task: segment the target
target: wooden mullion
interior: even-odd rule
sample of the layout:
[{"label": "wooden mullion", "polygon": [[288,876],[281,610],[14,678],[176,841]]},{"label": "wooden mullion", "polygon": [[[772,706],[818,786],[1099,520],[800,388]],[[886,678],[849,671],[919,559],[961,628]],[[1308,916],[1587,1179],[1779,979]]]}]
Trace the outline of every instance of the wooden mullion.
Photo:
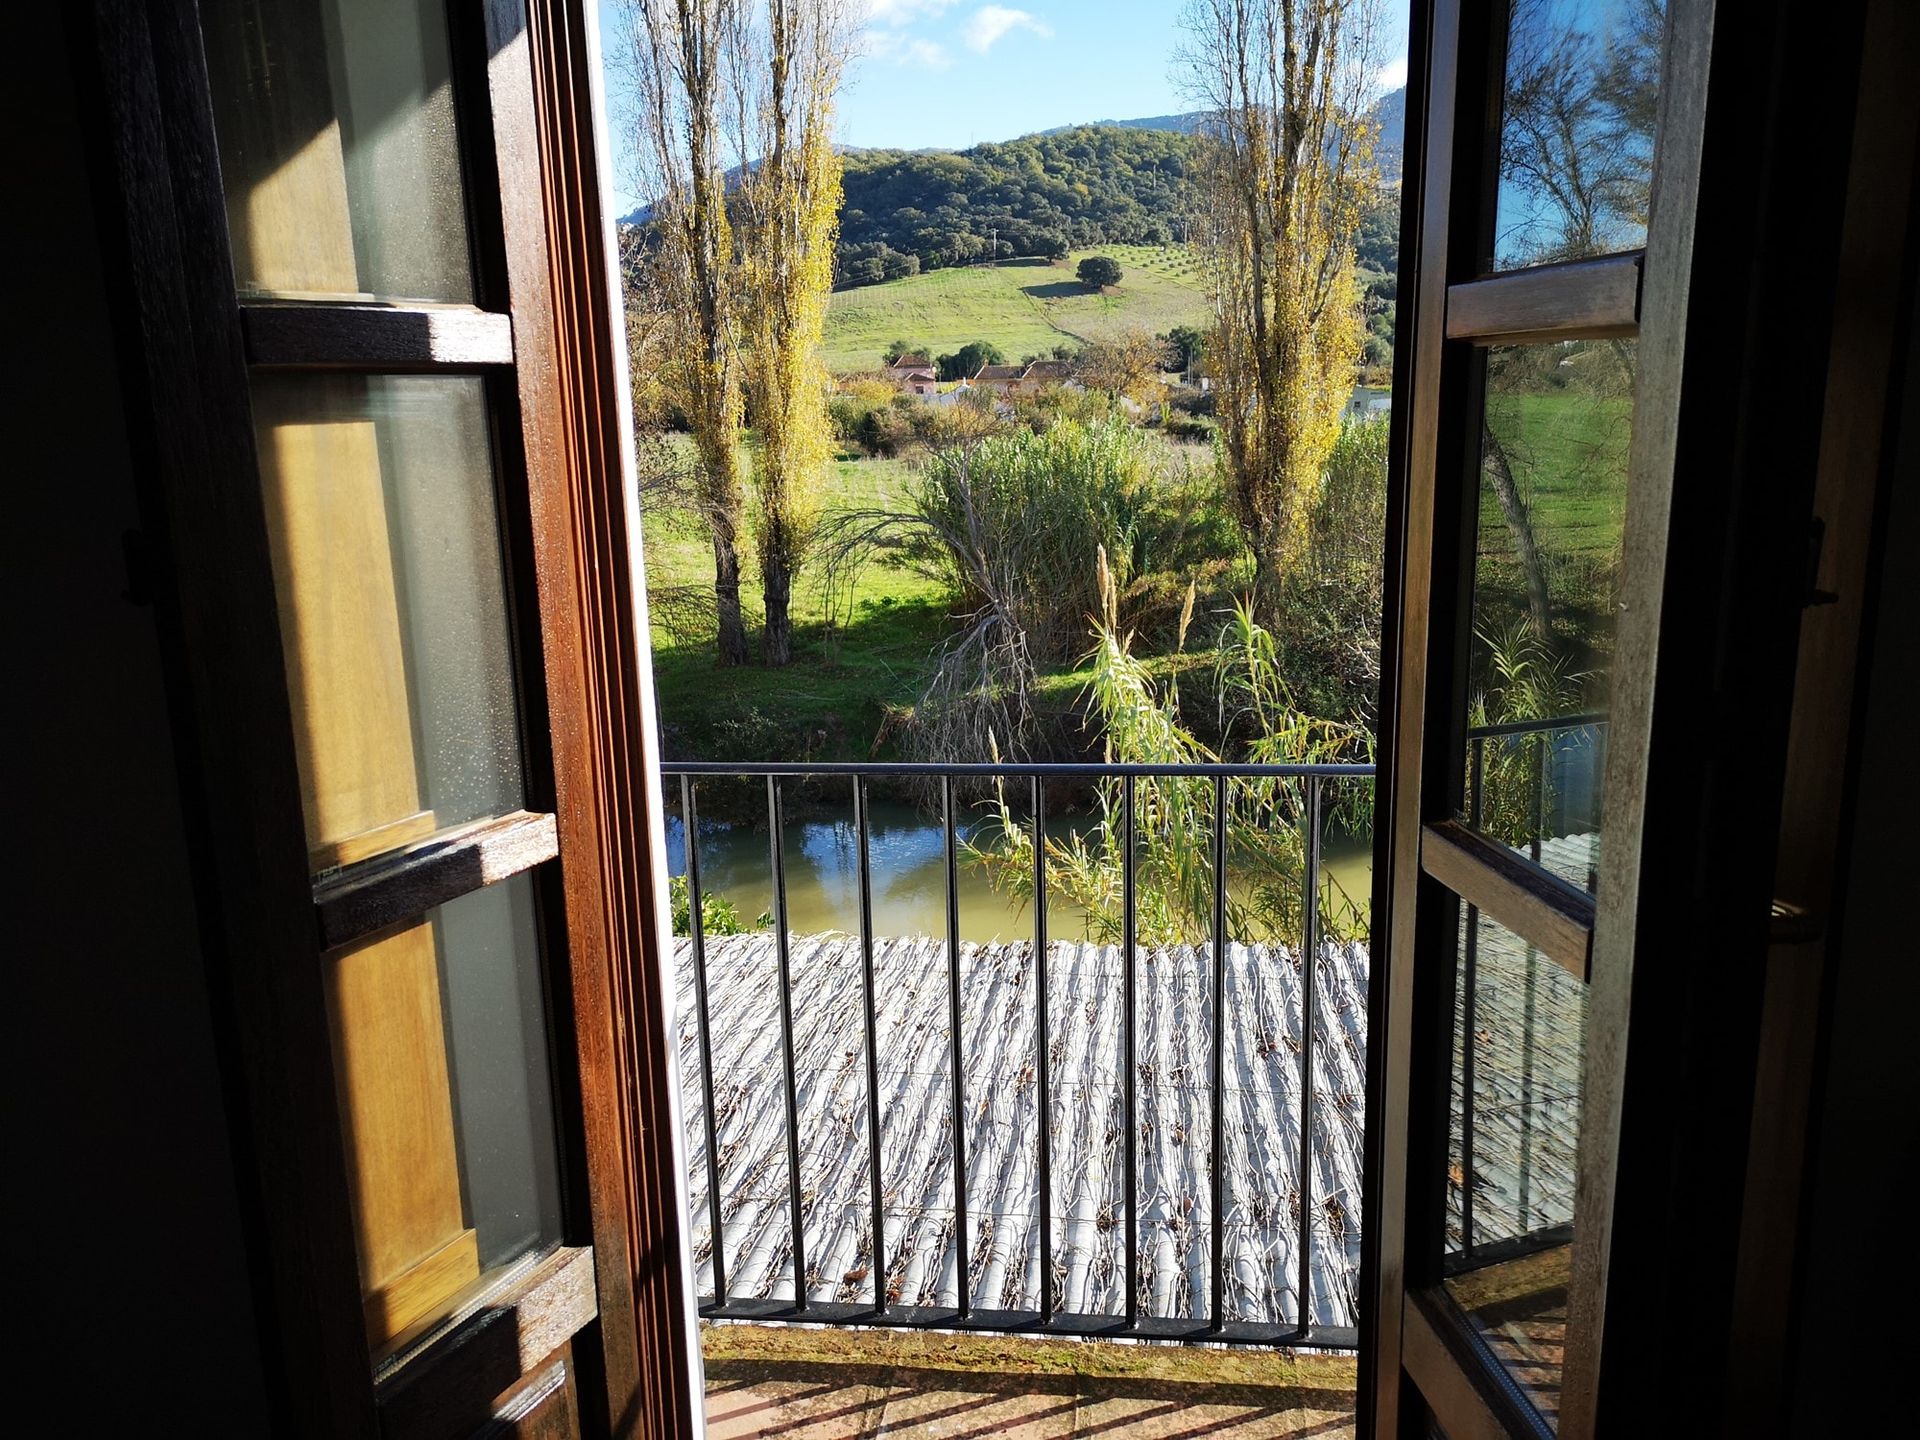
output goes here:
[{"label": "wooden mullion", "polygon": [[1457,822],[1449,821],[1424,826],[1420,861],[1425,872],[1462,899],[1585,982],[1588,977],[1595,908],[1593,899],[1503,844]]},{"label": "wooden mullion", "polygon": [[1466,280],[1448,287],[1446,333],[1448,339],[1505,345],[1633,336],[1638,330],[1643,251],[1634,251],[1598,258],[1537,267],[1486,278]]},{"label": "wooden mullion", "polygon": [[330,371],[422,373],[460,372],[482,367],[514,364],[511,316],[468,305],[403,305],[273,301],[244,304],[241,311],[249,361],[257,368]]},{"label": "wooden mullion", "polygon": [[599,1300],[602,1375],[581,1401],[618,1434],[691,1437],[701,1423],[691,1288],[685,1240],[665,939],[655,747],[636,516],[629,512],[619,296],[613,287],[595,152],[589,9],[577,0],[492,0],[487,9],[489,66],[507,273],[512,293],[519,398],[552,735],[553,759],[584,1157]]},{"label": "wooden mullion", "polygon": [[313,902],[322,945],[331,950],[352,943],[393,924],[416,918],[432,908],[551,860],[558,854],[557,828],[553,815],[522,811],[477,822],[433,837],[418,844],[326,874],[313,883]]}]

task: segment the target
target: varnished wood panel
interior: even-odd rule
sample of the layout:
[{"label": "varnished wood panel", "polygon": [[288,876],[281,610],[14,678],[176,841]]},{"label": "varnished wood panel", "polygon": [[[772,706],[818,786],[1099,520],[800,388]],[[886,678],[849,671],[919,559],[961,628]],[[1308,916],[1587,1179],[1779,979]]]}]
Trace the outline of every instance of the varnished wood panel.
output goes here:
[{"label": "varnished wood panel", "polygon": [[513,364],[511,317],[462,305],[308,304],[265,302],[246,305],[242,312],[250,362],[259,368],[348,369],[360,372],[425,372]]},{"label": "varnished wood panel", "polygon": [[341,1109],[370,1342],[377,1346],[429,1313],[478,1276],[477,1255],[464,1219],[433,926],[426,922],[328,957],[323,963]]},{"label": "varnished wood panel", "polygon": [[329,873],[314,883],[314,903],[323,945],[337,948],[484,886],[511,877],[555,857],[559,850],[554,816],[520,811],[455,829],[361,865]]},{"label": "varnished wood panel", "polygon": [[1587,980],[1593,927],[1594,901],[1498,842],[1453,821],[1424,826],[1420,860],[1426,873],[1581,980]]},{"label": "varnished wood panel", "polygon": [[1452,285],[1447,292],[1446,338],[1488,344],[1517,344],[1549,341],[1633,336],[1638,328],[1642,256],[1638,251],[1598,259],[1543,266]]},{"label": "varnished wood panel", "polygon": [[310,850],[331,859],[329,848],[418,815],[424,809],[407,680],[404,636],[379,441],[372,421],[356,418],[361,390],[353,380],[316,379],[310,382],[277,381],[254,386],[254,406],[272,557]]},{"label": "varnished wood panel", "polygon": [[437,1250],[404,1269],[369,1294],[364,1305],[369,1335],[376,1346],[444,1310],[451,1298],[478,1278],[480,1271],[475,1230],[461,1230]]}]

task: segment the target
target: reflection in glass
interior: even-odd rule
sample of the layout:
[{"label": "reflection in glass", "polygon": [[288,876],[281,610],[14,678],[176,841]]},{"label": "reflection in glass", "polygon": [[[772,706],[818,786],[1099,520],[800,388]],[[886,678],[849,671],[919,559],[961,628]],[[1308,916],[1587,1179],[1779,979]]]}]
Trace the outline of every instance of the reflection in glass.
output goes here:
[{"label": "reflection in glass", "polygon": [[469,301],[473,296],[444,7],[437,0],[210,0],[201,10],[237,283],[243,294],[310,294]]},{"label": "reflection in glass", "polygon": [[482,381],[472,378],[261,375],[252,388],[261,470],[312,863],[317,871],[392,849],[442,828],[521,807],[523,787],[504,580]]},{"label": "reflection in glass", "polygon": [[369,1337],[377,1350],[445,1314],[482,1274],[558,1240],[558,1180],[532,880],[524,874],[431,910],[418,922],[325,958],[325,983]]},{"label": "reflection in glass", "polygon": [[1493,267],[1500,270],[1624,251],[1645,244],[1666,0],[1514,0],[1510,18],[1500,155],[1501,179],[1494,238]]},{"label": "reflection in glass", "polygon": [[1583,983],[1497,923],[1463,906],[1456,981],[1450,1127],[1447,1290],[1549,1420],[1557,1408],[1577,1165],[1586,992]]},{"label": "reflection in glass", "polygon": [[1487,356],[1473,588],[1466,752],[1463,758],[1461,817],[1580,888],[1593,889],[1598,866],[1609,690],[1631,433],[1633,341],[1585,341],[1492,349]]}]

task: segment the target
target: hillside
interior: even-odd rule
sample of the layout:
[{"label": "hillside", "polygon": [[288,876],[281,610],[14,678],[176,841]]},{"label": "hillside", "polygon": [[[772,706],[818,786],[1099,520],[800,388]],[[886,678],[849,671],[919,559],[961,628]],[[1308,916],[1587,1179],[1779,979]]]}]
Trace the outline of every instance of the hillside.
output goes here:
[{"label": "hillside", "polygon": [[[875,284],[927,271],[994,258],[1059,258],[1071,250],[1120,245],[1166,245],[1180,238],[1198,113],[1079,125],[958,151],[861,150],[844,153],[844,194],[837,279],[840,288]],[[1381,127],[1377,158],[1383,178],[1391,187],[1399,181],[1405,101],[1404,89],[1383,96],[1374,113]]]},{"label": "hillside", "polygon": [[1086,126],[1058,133],[980,145],[960,152],[865,151],[844,156],[839,284],[857,286],[993,257],[1063,257],[1068,251],[1097,245],[1170,243],[1184,202],[1191,137],[1168,131]]},{"label": "hillside", "polygon": [[835,293],[829,310],[825,343],[827,363],[836,373],[876,368],[887,342],[904,338],[935,353],[949,352],[972,340],[990,340],[1012,360],[1048,352],[1061,343],[1076,345],[1134,327],[1161,334],[1178,325],[1204,326],[1208,306],[1193,256],[1177,246],[1102,246],[1096,252],[1116,259],[1124,271],[1121,285],[1108,294],[1089,293],[1074,277],[1073,266],[1094,250],[1072,252],[1060,263],[1033,258],[940,270]]}]

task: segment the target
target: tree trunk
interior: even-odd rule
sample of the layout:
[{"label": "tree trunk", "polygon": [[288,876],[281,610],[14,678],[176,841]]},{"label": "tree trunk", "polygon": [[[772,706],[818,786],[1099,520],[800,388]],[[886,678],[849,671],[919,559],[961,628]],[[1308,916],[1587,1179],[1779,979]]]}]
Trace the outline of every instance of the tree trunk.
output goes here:
[{"label": "tree trunk", "polygon": [[1255,565],[1252,604],[1255,620],[1277,634],[1282,627],[1284,559],[1282,539],[1279,526],[1263,518],[1255,524],[1251,547]]},{"label": "tree trunk", "polygon": [[791,660],[791,634],[790,601],[793,575],[784,546],[766,546],[762,561],[762,585],[765,610],[765,624],[763,634],[763,662],[770,667],[786,666]]},{"label": "tree trunk", "polygon": [[1504,449],[1490,427],[1483,423],[1483,464],[1513,540],[1526,582],[1530,615],[1538,636],[1543,640],[1548,636],[1550,620],[1549,595],[1545,574],[1527,509],[1518,489]]},{"label": "tree trunk", "polygon": [[726,527],[716,523],[713,528],[713,543],[716,567],[715,590],[718,627],[717,638],[718,663],[723,667],[743,666],[749,662],[748,643],[741,610],[740,587],[740,568],[735,537]]}]

